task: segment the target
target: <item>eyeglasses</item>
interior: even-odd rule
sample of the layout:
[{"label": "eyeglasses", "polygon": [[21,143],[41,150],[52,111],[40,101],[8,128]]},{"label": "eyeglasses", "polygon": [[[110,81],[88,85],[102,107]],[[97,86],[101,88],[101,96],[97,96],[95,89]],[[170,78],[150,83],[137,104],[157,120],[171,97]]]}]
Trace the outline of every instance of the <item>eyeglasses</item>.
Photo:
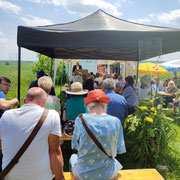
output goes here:
[{"label": "eyeglasses", "polygon": [[0,84],[4,85],[8,87],[12,87],[10,86],[12,85],[1,83]]}]

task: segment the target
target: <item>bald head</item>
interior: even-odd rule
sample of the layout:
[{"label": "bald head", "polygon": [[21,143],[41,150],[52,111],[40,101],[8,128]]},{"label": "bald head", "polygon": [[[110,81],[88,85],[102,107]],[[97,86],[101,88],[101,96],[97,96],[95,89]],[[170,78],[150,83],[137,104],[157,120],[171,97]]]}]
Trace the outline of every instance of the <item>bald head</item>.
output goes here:
[{"label": "bald head", "polygon": [[27,93],[26,96],[25,100],[24,101],[25,104],[36,104],[42,107],[44,107],[47,97],[46,92],[42,89],[38,87],[32,87],[34,88],[30,88]]}]

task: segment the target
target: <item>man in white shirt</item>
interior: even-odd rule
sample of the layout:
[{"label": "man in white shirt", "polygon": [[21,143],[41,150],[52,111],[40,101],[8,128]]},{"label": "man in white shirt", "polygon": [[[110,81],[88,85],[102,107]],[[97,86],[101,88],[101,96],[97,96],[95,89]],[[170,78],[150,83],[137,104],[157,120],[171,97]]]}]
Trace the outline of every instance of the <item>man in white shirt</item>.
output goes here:
[{"label": "man in white shirt", "polygon": [[[28,148],[19,160],[19,161],[8,174],[6,177],[6,180],[45,180],[50,180],[54,174],[56,180],[63,180],[63,162],[62,153],[59,144],[59,136],[61,136],[61,131],[59,114],[54,110],[49,110],[48,114],[42,126],[37,134]],[[40,118],[44,110],[44,106],[46,101],[46,94],[44,90],[37,87],[35,87],[28,90],[26,97],[24,101],[24,105],[20,108],[6,111],[3,115],[0,122],[0,136],[2,147],[3,160],[2,169],[6,167],[26,140],[36,125]]]}]

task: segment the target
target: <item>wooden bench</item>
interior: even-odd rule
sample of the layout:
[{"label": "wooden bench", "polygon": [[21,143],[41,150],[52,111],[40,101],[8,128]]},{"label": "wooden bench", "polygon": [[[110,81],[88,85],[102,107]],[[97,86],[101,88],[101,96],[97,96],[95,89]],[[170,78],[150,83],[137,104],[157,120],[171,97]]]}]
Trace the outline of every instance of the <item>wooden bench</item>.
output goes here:
[{"label": "wooden bench", "polygon": [[60,142],[61,141],[72,140],[72,137],[66,136],[63,132],[61,137],[59,137]]},{"label": "wooden bench", "polygon": [[[118,173],[119,177],[118,180],[164,180],[164,179],[159,173],[156,169],[134,169],[132,170],[120,170]],[[72,173],[70,172],[65,172],[64,174],[65,180],[75,180],[75,179]]]}]

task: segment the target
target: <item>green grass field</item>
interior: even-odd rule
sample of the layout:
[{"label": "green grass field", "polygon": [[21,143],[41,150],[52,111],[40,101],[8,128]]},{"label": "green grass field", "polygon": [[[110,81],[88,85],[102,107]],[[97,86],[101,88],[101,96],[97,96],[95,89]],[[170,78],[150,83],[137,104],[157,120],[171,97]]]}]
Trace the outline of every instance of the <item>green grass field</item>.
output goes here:
[{"label": "green grass field", "polygon": [[[177,154],[172,151],[172,158],[169,158],[169,164],[164,164],[171,168],[169,169],[171,170],[167,171],[160,172],[164,177],[165,179],[169,180],[173,180],[180,179],[180,156],[179,158],[180,150],[180,118],[176,117],[178,118],[173,117],[173,113],[171,113],[171,117],[175,119],[175,122],[171,125],[176,129],[177,135],[174,139],[174,141],[170,143],[171,146],[178,154]],[[7,95],[7,99],[17,98],[17,87],[18,73],[18,69],[17,62],[8,62],[10,63],[1,62],[0,65],[0,76],[4,76],[9,78],[12,82],[11,85],[12,85]],[[21,105],[23,104],[23,100],[29,87],[30,83],[36,79],[36,74],[33,74],[32,69],[32,65],[35,63],[29,62],[22,62],[21,67]],[[172,71],[168,75],[164,76],[160,76],[161,81],[165,78],[172,79],[173,75]],[[56,95],[59,96],[60,92],[60,86],[56,86],[55,91],[56,91]],[[68,162],[70,160],[68,159],[63,159]],[[178,76],[180,76],[180,72],[178,72]],[[141,76],[143,75],[139,75],[139,79]],[[67,167],[65,167],[65,170],[67,170]],[[139,168],[137,167],[132,167],[135,168]],[[125,168],[129,168],[127,167],[125,166]],[[66,161],[65,164],[67,164]]]},{"label": "green grass field", "polygon": [[[6,64],[8,63],[4,62],[1,62],[0,65],[0,77],[3,76],[8,77],[11,81],[11,86],[7,95],[7,99],[17,98],[18,90],[18,63],[16,62],[10,61],[9,61],[7,66]],[[36,73],[35,75],[32,71],[32,65],[36,64],[32,62],[22,62],[21,65],[21,92],[20,90],[21,95],[20,102],[21,100],[21,105],[23,105],[23,101],[25,97],[27,91],[31,82],[35,80],[36,80]],[[60,93],[60,86],[57,85],[55,89],[56,95],[59,95]]]}]

